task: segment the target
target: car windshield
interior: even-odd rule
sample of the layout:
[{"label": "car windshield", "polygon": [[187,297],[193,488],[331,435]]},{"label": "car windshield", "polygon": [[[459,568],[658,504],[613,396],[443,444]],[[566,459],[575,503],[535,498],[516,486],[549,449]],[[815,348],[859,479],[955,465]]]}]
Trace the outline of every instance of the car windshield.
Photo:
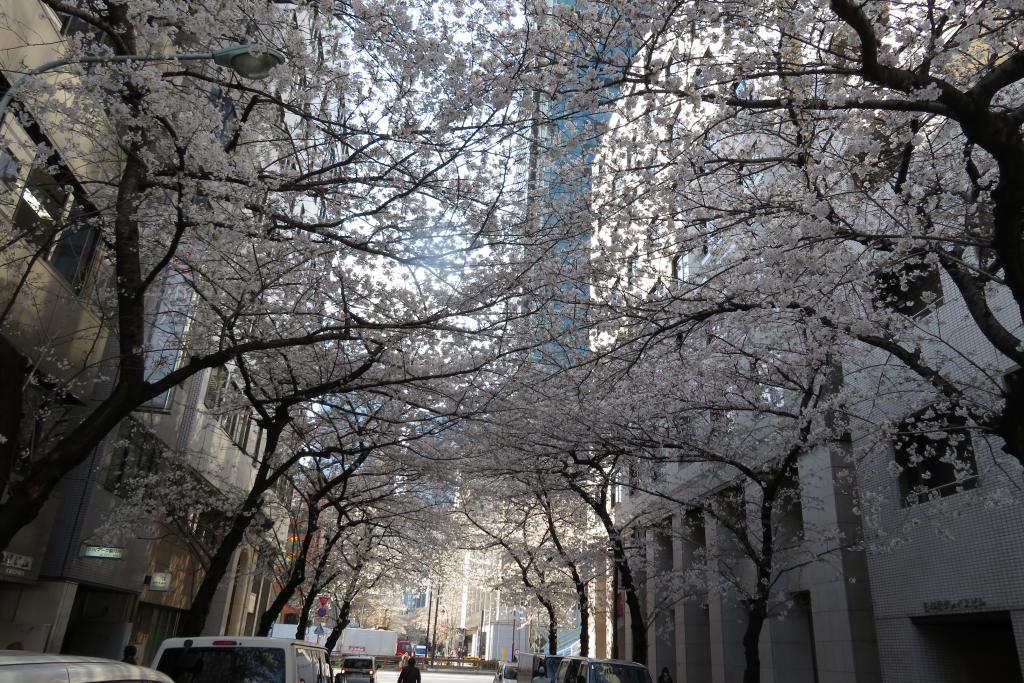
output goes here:
[{"label": "car windshield", "polygon": [[176,683],[285,683],[285,652],[282,648],[224,647],[194,647],[189,649],[171,648],[165,650],[156,668],[171,677]]},{"label": "car windshield", "polygon": [[590,665],[589,672],[589,683],[651,683],[649,672],[644,667],[604,663],[597,662]]},{"label": "car windshield", "polygon": [[360,669],[372,669],[372,661],[367,658],[346,658],[343,663],[343,668]]}]

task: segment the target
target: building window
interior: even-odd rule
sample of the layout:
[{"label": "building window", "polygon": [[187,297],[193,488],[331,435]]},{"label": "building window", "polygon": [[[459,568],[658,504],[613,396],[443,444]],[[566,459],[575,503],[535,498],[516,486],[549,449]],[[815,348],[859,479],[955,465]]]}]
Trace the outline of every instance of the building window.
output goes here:
[{"label": "building window", "polygon": [[903,505],[913,505],[975,488],[978,484],[977,467],[970,434],[962,417],[935,407],[929,407],[908,417],[898,425],[893,444],[896,463],[900,466],[899,485]]},{"label": "building window", "polygon": [[213,369],[210,373],[204,399],[204,404],[207,409],[214,410],[220,406],[223,398],[223,390],[228,373],[224,365]]},{"label": "building window", "polygon": [[691,273],[691,258],[689,250],[675,256],[672,263],[672,277],[683,282],[689,282]]},{"label": "building window", "polygon": [[156,473],[158,469],[158,457],[160,451],[157,440],[138,423],[131,422],[123,434],[118,448],[112,452],[109,466],[107,472],[105,486],[110,492],[121,493],[124,487],[141,477]]},{"label": "building window", "polygon": [[627,470],[629,490],[630,495],[635,494],[641,485],[641,474],[639,462],[633,461],[628,464]]},{"label": "building window", "polygon": [[640,271],[640,263],[639,256],[635,253],[629,257],[627,264],[627,282],[628,286],[633,287],[638,283]]},{"label": "building window", "polygon": [[925,252],[916,252],[905,258],[894,263],[889,263],[874,274],[874,298],[877,305],[881,305],[901,314],[918,317],[927,313],[942,294],[941,281],[937,265],[927,260]]},{"label": "building window", "polygon": [[15,232],[41,252],[43,258],[79,292],[85,280],[96,244],[96,230],[92,222],[97,212],[73,188],[43,167],[36,166],[30,170],[17,201],[12,218]]}]

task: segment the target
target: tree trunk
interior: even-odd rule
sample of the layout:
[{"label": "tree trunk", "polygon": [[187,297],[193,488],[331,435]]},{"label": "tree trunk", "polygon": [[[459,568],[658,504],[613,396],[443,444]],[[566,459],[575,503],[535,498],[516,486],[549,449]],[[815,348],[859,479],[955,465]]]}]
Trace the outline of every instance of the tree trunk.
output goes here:
[{"label": "tree trunk", "polygon": [[[557,631],[558,633],[556,613],[554,606],[549,599],[543,599],[538,596],[548,615],[548,653],[553,655],[557,654]],[[528,646],[526,650],[532,649]]]},{"label": "tree trunk", "polygon": [[[308,562],[308,556],[317,530],[320,511],[317,497],[307,502],[307,526],[298,555],[289,575],[288,581],[284,584],[272,603],[260,618],[257,633],[264,636],[269,634],[272,625],[280,613],[306,579],[306,569]],[[314,592],[310,589],[309,596]]]},{"label": "tree trunk", "polygon": [[298,627],[295,636],[297,640],[301,640],[305,639],[306,634],[314,601],[317,599],[318,588],[314,583],[307,592],[302,605],[298,620]]},{"label": "tree trunk", "polygon": [[320,559],[317,564],[299,616],[299,625],[296,635],[296,639],[304,639],[314,600],[325,586],[330,584],[337,576],[337,572],[324,579],[323,575],[334,544],[341,535],[340,530],[322,550]]},{"label": "tree trunk", "polygon": [[766,606],[763,599],[757,599],[748,609],[748,621],[743,638],[743,642],[745,666],[743,679],[743,683],[760,683],[760,669],[759,640],[765,618]]},{"label": "tree trunk", "polygon": [[439,586],[437,595],[434,604],[434,613],[433,634],[431,638],[432,647],[430,649],[430,661],[432,666],[436,655],[436,637],[438,622],[439,605],[442,586]]},{"label": "tree trunk", "polygon": [[580,625],[580,656],[589,657],[589,603],[587,591],[585,583],[578,582],[576,586],[577,594]]},{"label": "tree trunk", "polygon": [[351,601],[347,600],[342,602],[338,616],[338,620],[335,626],[330,633],[324,644],[329,654],[333,651],[344,630],[350,622],[348,617],[351,607]]},{"label": "tree trunk", "polygon": [[619,580],[617,571],[613,571],[612,584],[612,608],[611,631],[611,659],[620,659],[619,646],[619,637],[618,616],[617,612],[618,606],[618,594]]},{"label": "tree trunk", "polygon": [[271,487],[283,472],[281,467],[271,476],[270,461],[275,452],[282,432],[288,421],[286,412],[268,427],[263,456],[252,487],[239,511],[232,520],[231,527],[219,544],[213,556],[193,599],[191,607],[184,615],[179,625],[179,636],[199,636],[202,632],[218,587],[227,571],[232,555],[244,539],[245,533],[261,506],[263,493]]},{"label": "tree trunk", "polygon": [[[183,616],[179,624],[179,635],[196,637],[201,635],[219,585],[226,574],[233,554],[241,544],[251,521],[251,516],[240,513],[233,518],[232,524],[212,557],[194,597],[190,608]],[[258,496],[254,502],[249,500],[255,496],[250,496],[243,505],[243,511],[251,505],[254,507],[258,505]]]},{"label": "tree trunk", "polygon": [[633,575],[620,537],[617,532],[612,541],[613,556],[618,573],[619,583],[623,591],[630,618],[630,631],[632,639],[632,648],[631,657],[632,661],[643,664],[647,664],[647,630]]}]

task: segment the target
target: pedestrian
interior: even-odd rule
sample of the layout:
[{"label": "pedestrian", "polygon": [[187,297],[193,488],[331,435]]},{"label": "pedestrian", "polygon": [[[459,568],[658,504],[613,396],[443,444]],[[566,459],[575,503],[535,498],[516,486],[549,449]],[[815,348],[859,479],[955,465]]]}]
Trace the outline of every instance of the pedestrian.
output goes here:
[{"label": "pedestrian", "polygon": [[405,667],[399,675],[397,683],[421,683],[421,675],[419,670],[416,665],[416,661],[415,657],[410,657]]},{"label": "pedestrian", "polygon": [[124,646],[122,662],[130,664],[137,665],[137,647],[132,644]]},{"label": "pedestrian", "polygon": [[667,667],[663,667],[658,679],[658,683],[673,683],[673,680],[671,676]]}]

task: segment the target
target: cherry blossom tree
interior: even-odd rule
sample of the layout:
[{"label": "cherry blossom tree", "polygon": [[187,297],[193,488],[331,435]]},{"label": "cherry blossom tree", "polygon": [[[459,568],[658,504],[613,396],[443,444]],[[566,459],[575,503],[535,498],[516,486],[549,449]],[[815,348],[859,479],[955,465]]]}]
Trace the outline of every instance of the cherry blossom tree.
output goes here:
[{"label": "cherry blossom tree", "polygon": [[[256,366],[280,363],[294,350],[304,346],[329,357],[343,347],[357,354],[332,377],[343,385],[352,368],[373,366],[376,384],[395,386],[408,377],[480,366],[480,358],[455,360],[446,353],[457,348],[483,353],[525,268],[509,245],[521,244],[515,213],[510,140],[504,127],[513,93],[506,83],[517,66],[515,31],[487,3],[448,12],[424,3],[396,8],[386,4],[166,3],[157,13],[126,3],[90,6],[47,0],[43,3],[81,29],[63,45],[67,78],[33,77],[16,92],[10,115],[68,127],[79,135],[61,153],[88,171],[87,201],[96,209],[80,228],[95,231],[104,263],[89,296],[106,323],[91,333],[100,348],[114,327],[109,353],[92,354],[57,384],[39,417],[46,431],[27,459],[14,431],[4,433],[0,547],[37,514],[60,478],[83,460],[121,420],[203,371],[246,357]],[[159,55],[207,50],[238,43],[257,43],[284,50],[288,60],[261,82],[241,80],[202,62],[123,59],[131,55]],[[16,285],[1,310],[5,320],[20,305],[32,305],[32,279],[15,277]],[[45,371],[31,358],[19,367],[14,387],[37,385]],[[45,246],[5,262],[4,268],[27,274]],[[170,325],[164,292],[172,284],[184,293],[171,312],[180,324]],[[52,149],[41,146],[37,162],[48,165]],[[20,415],[23,391],[7,399]],[[92,63],[96,58],[120,58],[116,63]],[[4,243],[27,237],[4,233]]]},{"label": "cherry blossom tree", "polygon": [[[696,319],[739,308],[796,309],[886,354],[918,376],[921,389],[968,419],[970,430],[999,437],[1006,451],[1020,460],[1019,381],[1007,371],[1021,365],[1020,215],[1021,143],[1019,19],[1013,11],[931,3],[914,9],[884,3],[867,7],[836,0],[823,9],[796,4],[766,8],[734,4],[590,3],[536,9],[537,87],[557,95],[562,112],[605,112],[605,125],[595,127],[594,225],[606,238],[593,281],[607,320],[636,319],[635,335],[678,334]],[[937,349],[958,343],[918,321],[929,308],[952,303],[964,312],[984,344],[951,365]],[[651,260],[661,260],[660,277],[641,277]],[[723,254],[743,244],[731,258]]]}]

